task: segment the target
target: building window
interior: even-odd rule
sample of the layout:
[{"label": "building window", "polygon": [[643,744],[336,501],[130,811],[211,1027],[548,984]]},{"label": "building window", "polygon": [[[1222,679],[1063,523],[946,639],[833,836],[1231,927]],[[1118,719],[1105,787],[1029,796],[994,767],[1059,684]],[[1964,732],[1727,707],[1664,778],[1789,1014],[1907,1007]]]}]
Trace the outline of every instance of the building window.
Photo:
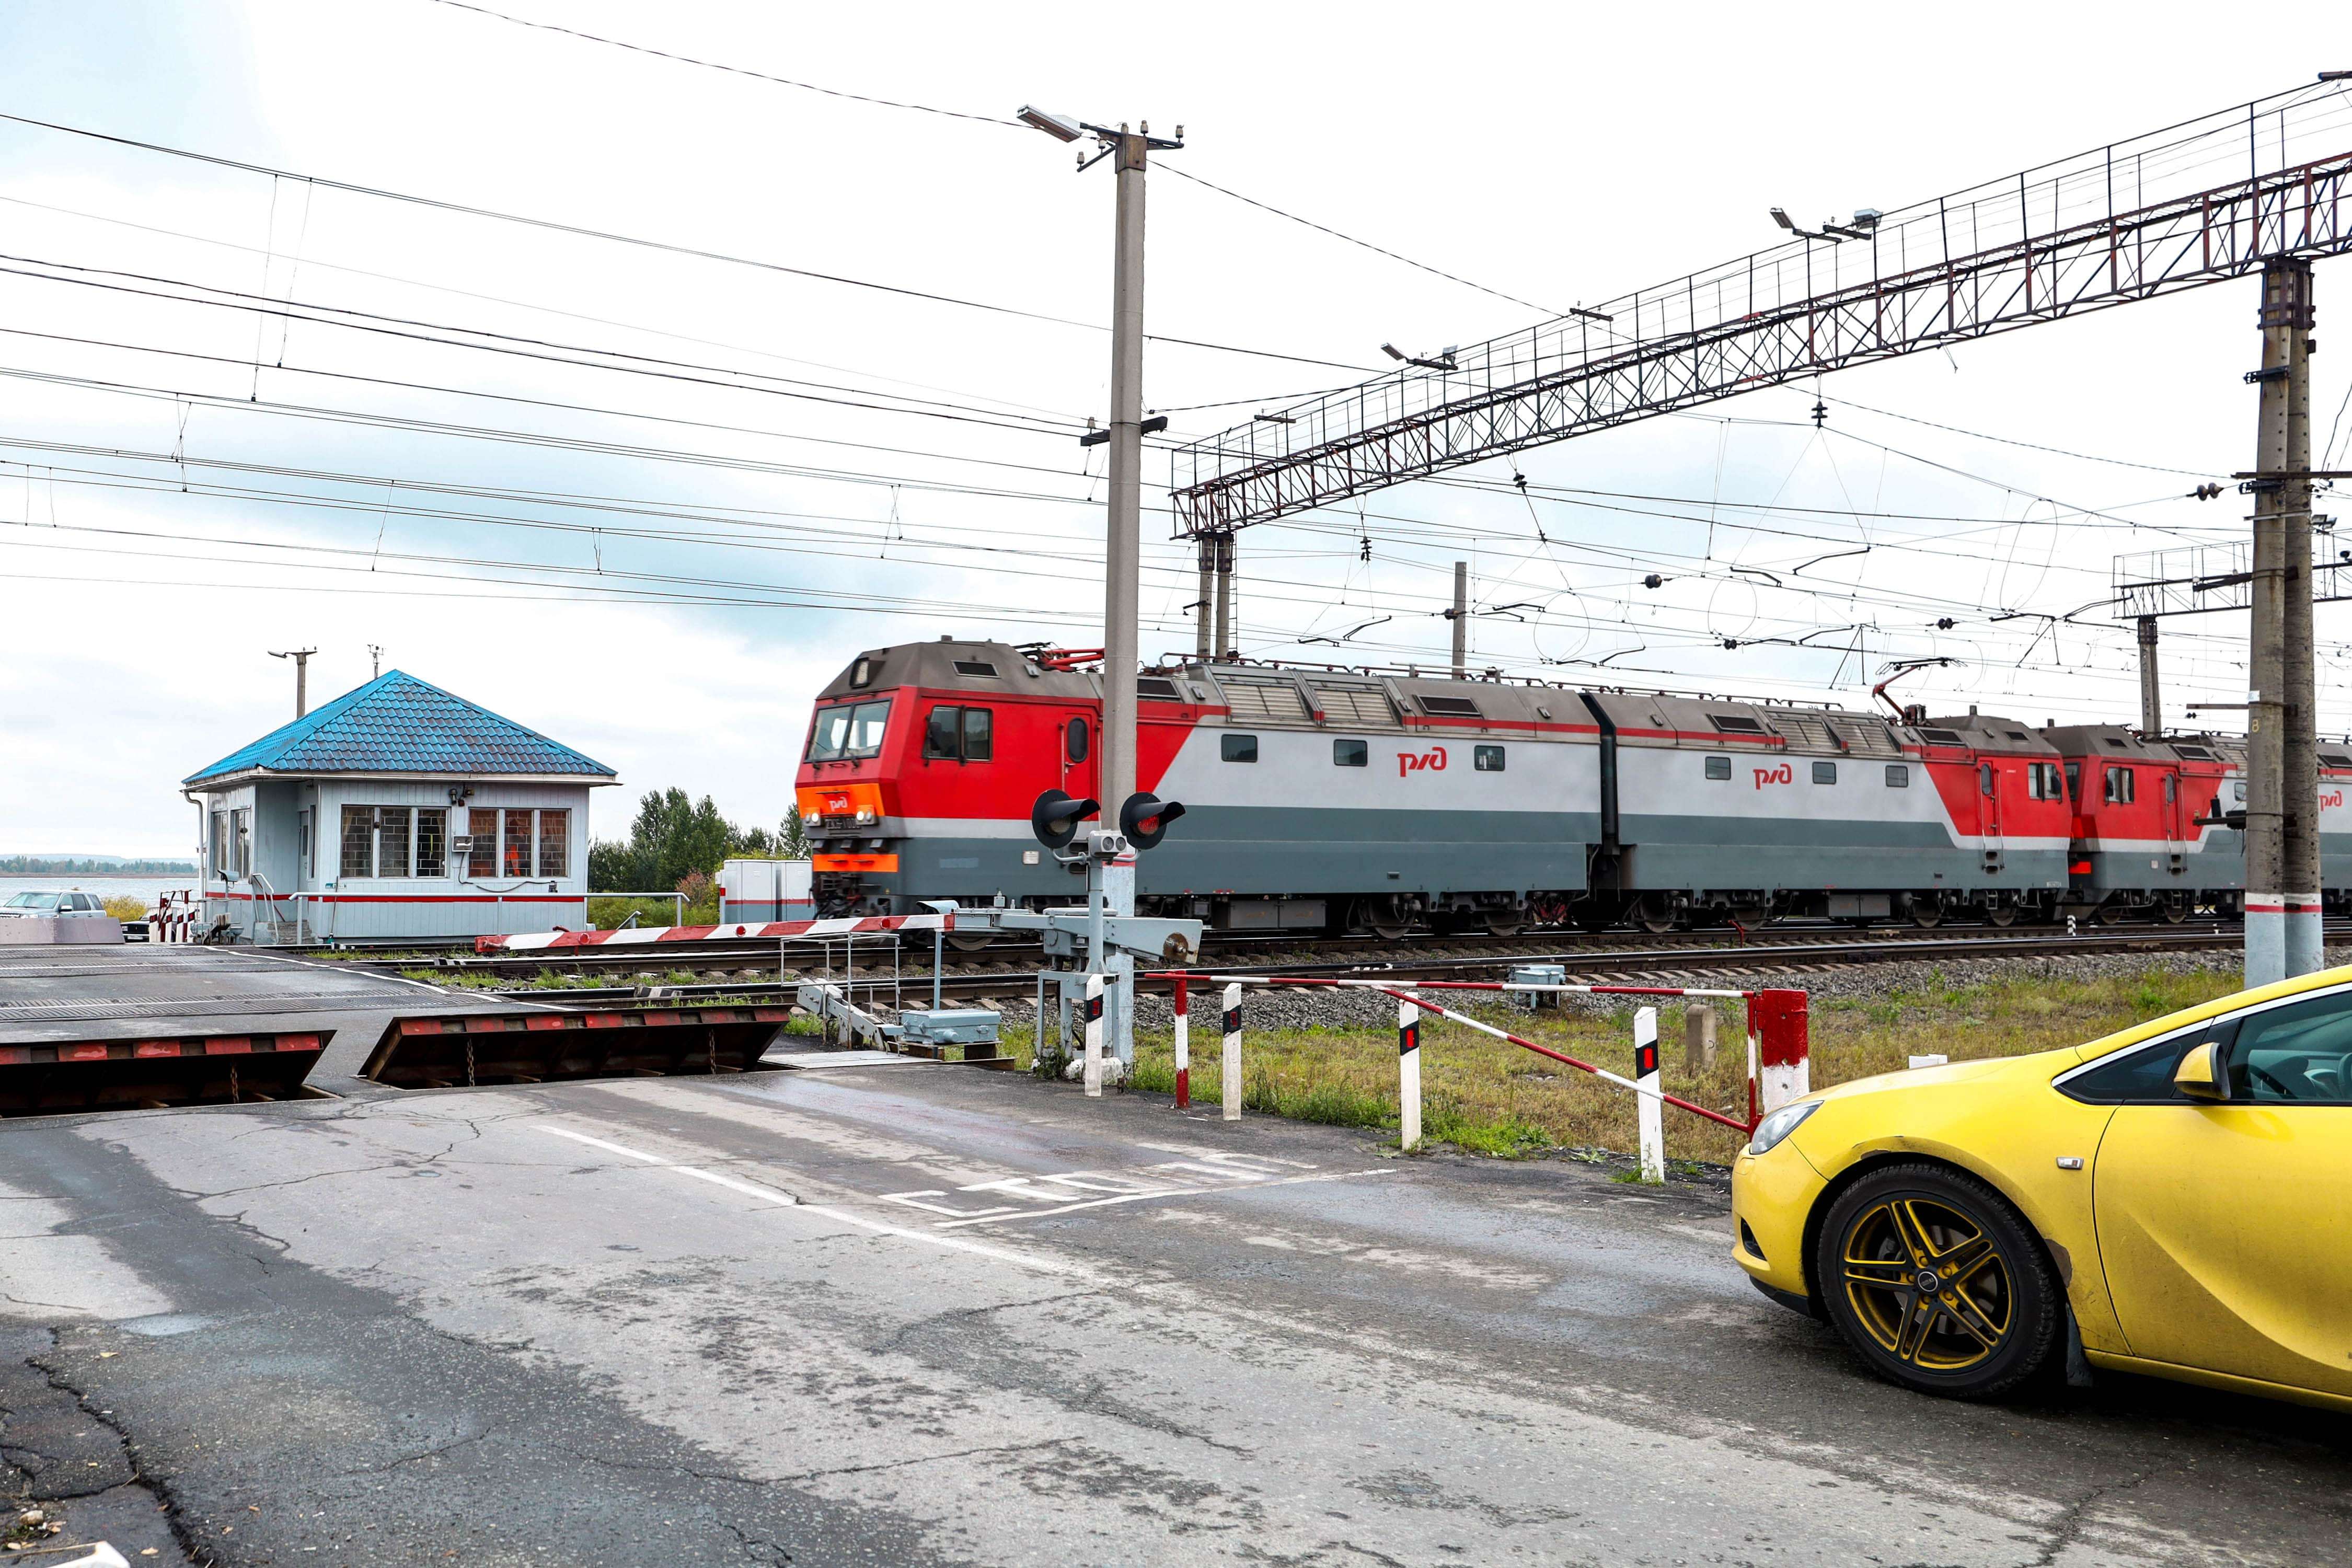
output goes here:
[{"label": "building window", "polygon": [[1223,760],[1229,763],[1255,763],[1258,759],[1258,737],[1254,734],[1227,733],[1221,736],[1221,755]]},{"label": "building window", "polygon": [[1708,780],[1727,781],[1732,777],[1732,763],[1729,756],[1709,756],[1705,759],[1705,775]]},{"label": "building window", "polygon": [[2063,798],[2061,787],[2059,764],[2053,763],[2038,762],[2029,763],[2029,797],[2037,800],[2056,800]]},{"label": "building window", "polygon": [[1474,771],[1486,772],[1505,772],[1505,748],[1500,745],[1479,744],[1474,748]]},{"label": "building window", "polygon": [[1907,764],[1887,764],[1885,770],[1885,782],[1887,788],[1908,788],[1909,772]]},{"label": "building window", "polygon": [[307,878],[312,873],[313,826],[311,809],[306,808],[298,813],[298,878]]},{"label": "building window", "polygon": [[210,815],[211,831],[211,868],[216,875],[229,871],[228,850],[227,816],[226,812],[215,810]]},{"label": "building window", "polygon": [[420,878],[441,878],[446,875],[446,810],[442,808],[419,808],[415,816],[415,874]]},{"label": "building window", "polygon": [[234,809],[231,814],[232,847],[233,862],[230,869],[234,875],[241,878],[249,875],[252,868],[252,807]]},{"label": "building window", "polygon": [[558,878],[568,876],[568,810],[544,809],[539,812],[538,873],[541,877]]},{"label": "building window", "polygon": [[1837,778],[1837,764],[1831,761],[1816,761],[1811,763],[1811,780],[1816,784],[1835,784]]},{"label": "building window", "polygon": [[344,878],[366,878],[373,876],[373,807],[345,805],[341,809],[340,875]]},{"label": "building window", "polygon": [[1333,761],[1335,765],[1344,767],[1368,767],[1369,746],[1366,741],[1350,739],[1335,739],[1333,742]]},{"label": "building window", "polygon": [[2135,803],[2136,798],[2136,771],[2128,767],[2109,765],[2105,772],[2105,803],[2112,805]]},{"label": "building window", "polygon": [[495,810],[470,809],[468,813],[469,842],[467,862],[467,874],[470,879],[488,879],[496,877],[498,865],[498,814]]},{"label": "building window", "polygon": [[377,807],[376,850],[376,875],[380,878],[406,878],[411,872],[411,836],[412,808],[402,806]]},{"label": "building window", "polygon": [[509,808],[503,812],[503,833],[501,848],[500,875],[505,878],[527,878],[532,875],[532,812],[528,809]]}]

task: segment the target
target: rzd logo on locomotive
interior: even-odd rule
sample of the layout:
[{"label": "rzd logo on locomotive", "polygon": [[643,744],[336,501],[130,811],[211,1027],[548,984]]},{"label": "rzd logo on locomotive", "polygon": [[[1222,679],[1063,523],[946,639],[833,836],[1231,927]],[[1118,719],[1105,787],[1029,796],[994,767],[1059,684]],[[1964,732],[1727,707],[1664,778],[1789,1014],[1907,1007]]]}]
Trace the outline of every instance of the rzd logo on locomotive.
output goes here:
[{"label": "rzd logo on locomotive", "polygon": [[1412,772],[1424,770],[1444,771],[1447,765],[1447,752],[1442,745],[1420,754],[1402,752],[1398,757],[1401,778]]},{"label": "rzd logo on locomotive", "polygon": [[1793,784],[1793,772],[1790,764],[1784,763],[1774,768],[1757,768],[1753,770],[1754,786],[1759,791],[1769,784]]}]

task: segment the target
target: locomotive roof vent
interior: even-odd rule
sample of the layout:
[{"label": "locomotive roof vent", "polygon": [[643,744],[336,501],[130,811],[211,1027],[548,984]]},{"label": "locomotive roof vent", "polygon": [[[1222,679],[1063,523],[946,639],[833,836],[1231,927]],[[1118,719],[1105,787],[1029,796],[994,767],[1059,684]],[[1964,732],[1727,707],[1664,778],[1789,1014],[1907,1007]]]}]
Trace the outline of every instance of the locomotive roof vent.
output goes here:
[{"label": "locomotive roof vent", "polygon": [[998,678],[999,673],[994,663],[979,659],[958,658],[951,661],[954,672],[961,676],[992,679]]},{"label": "locomotive roof vent", "polygon": [[1920,727],[1917,731],[1923,740],[1937,743],[1957,745],[1965,743],[1963,737],[1956,731],[1947,729],[1928,727]]},{"label": "locomotive roof vent", "polygon": [[1174,680],[1154,677],[1139,677],[1136,684],[1139,697],[1172,700],[1182,700],[1182,695]]},{"label": "locomotive roof vent", "polygon": [[1423,694],[1418,700],[1424,712],[1433,716],[1481,717],[1480,710],[1473,700],[1463,697]]},{"label": "locomotive roof vent", "polygon": [[1762,722],[1752,717],[1741,715],[1710,714],[1709,719],[1718,731],[1731,733],[1761,735],[1767,732]]},{"label": "locomotive roof vent", "polygon": [[[2352,768],[2352,755],[2337,752],[2320,752],[2319,761],[2324,764],[2336,767]],[[2203,755],[2210,761],[2210,753],[2206,752]],[[2180,748],[2185,753],[2188,748]]]}]

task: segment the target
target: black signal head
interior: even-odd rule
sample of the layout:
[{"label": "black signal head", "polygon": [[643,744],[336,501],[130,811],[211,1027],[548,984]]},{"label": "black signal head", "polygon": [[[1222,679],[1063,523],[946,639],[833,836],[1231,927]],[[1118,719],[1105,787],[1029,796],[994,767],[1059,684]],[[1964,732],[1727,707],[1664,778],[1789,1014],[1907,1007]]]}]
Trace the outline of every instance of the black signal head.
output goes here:
[{"label": "black signal head", "polygon": [[1128,798],[1120,811],[1120,828],[1139,852],[1156,847],[1162,839],[1170,824],[1185,815],[1186,808],[1179,802],[1160,800],[1151,792],[1139,792]]},{"label": "black signal head", "polygon": [[1032,815],[1033,832],[1040,843],[1049,849],[1060,850],[1069,845],[1076,836],[1081,820],[1100,811],[1099,803],[1091,799],[1076,799],[1057,789],[1049,789],[1041,794],[1033,806]]}]

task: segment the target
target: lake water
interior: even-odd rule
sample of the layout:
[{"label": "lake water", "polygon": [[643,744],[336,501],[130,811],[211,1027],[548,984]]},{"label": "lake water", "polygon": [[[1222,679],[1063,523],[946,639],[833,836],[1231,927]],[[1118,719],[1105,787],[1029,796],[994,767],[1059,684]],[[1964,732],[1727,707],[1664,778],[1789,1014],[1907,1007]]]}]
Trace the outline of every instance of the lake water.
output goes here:
[{"label": "lake water", "polygon": [[82,873],[53,876],[0,875],[0,903],[20,890],[79,890],[96,894],[102,898],[122,895],[139,897],[152,910],[163,890],[197,888],[198,880],[192,873],[174,876],[131,875],[119,876]]}]

